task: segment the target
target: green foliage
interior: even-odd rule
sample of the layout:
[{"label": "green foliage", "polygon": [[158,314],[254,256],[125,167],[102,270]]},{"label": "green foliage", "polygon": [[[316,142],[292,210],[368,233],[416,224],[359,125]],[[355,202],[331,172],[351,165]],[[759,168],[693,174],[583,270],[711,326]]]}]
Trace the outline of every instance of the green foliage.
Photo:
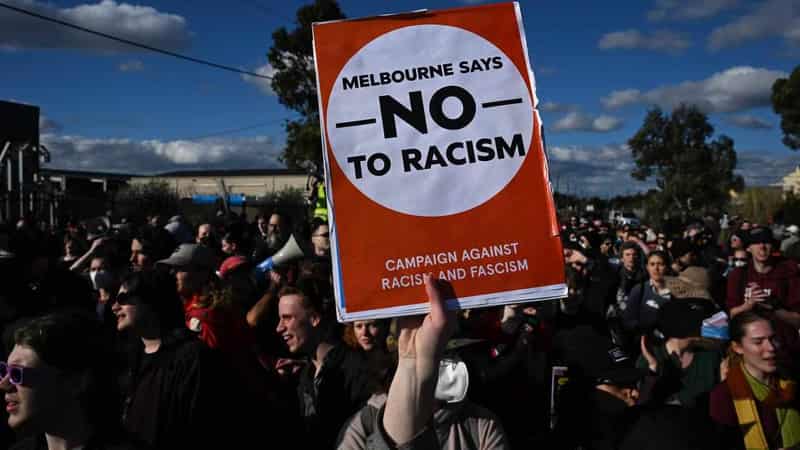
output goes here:
[{"label": "green foliage", "polygon": [[772,87],[772,94],[771,99],[775,113],[781,116],[781,128],[784,134],[783,139],[783,143],[790,148],[794,150],[800,149],[800,65],[793,70],[793,71],[788,79],[784,78],[776,80]]},{"label": "green foliage", "polygon": [[138,220],[144,219],[147,216],[156,214],[164,216],[170,216],[176,214],[180,209],[180,200],[178,195],[170,186],[167,182],[159,181],[152,181],[146,184],[130,184],[119,191],[116,198],[119,214],[123,217],[127,217],[131,219]]},{"label": "green foliage", "polygon": [[782,207],[784,222],[786,224],[793,224],[800,225],[800,197],[795,196],[789,193],[786,198]]},{"label": "green foliage", "polygon": [[290,169],[299,169],[303,168],[302,164],[306,161],[311,161],[315,163],[317,167],[323,167],[321,146],[320,125],[318,117],[311,117],[304,120],[291,120],[286,122],[285,127],[287,134],[286,145],[280,158]]},{"label": "green foliage", "polygon": [[723,135],[710,142],[714,131],[705,114],[695,107],[682,105],[674,110],[671,116],[656,108],[649,110],[642,126],[628,142],[636,165],[631,174],[637,180],[655,178],[657,190],[654,194],[653,204],[649,205],[652,210],[660,210],[664,213],[675,213],[684,214],[720,210],[726,204],[730,190],[740,190],[744,184],[742,178],[734,174],[737,158],[733,140]]},{"label": "green foliage", "polygon": [[265,206],[264,210],[269,212],[278,211],[283,214],[291,217],[294,223],[299,223],[306,220],[309,216],[310,208],[306,201],[305,191],[297,188],[287,188],[281,191],[271,192],[266,193],[263,202]]},{"label": "green foliage", "polygon": [[333,20],[345,18],[336,0],[317,0],[312,4],[303,6],[297,10],[297,25],[291,32],[282,26],[273,33],[273,44],[268,53],[268,60],[275,72],[271,82],[271,86],[281,104],[301,115],[300,119],[286,121],[287,142],[281,158],[290,169],[295,169],[306,160],[314,161],[320,168],[322,159],[319,122],[319,115],[313,54],[312,31],[311,26],[313,22]]},{"label": "green foliage", "polygon": [[305,190],[297,188],[288,187],[281,191],[275,191],[266,193],[263,200],[265,204],[276,206],[277,205],[306,205],[305,196]]},{"label": "green foliage", "polygon": [[768,223],[778,211],[784,207],[784,202],[781,191],[775,188],[761,187],[746,188],[742,193],[740,193],[732,204],[734,213],[755,222],[762,224]]}]

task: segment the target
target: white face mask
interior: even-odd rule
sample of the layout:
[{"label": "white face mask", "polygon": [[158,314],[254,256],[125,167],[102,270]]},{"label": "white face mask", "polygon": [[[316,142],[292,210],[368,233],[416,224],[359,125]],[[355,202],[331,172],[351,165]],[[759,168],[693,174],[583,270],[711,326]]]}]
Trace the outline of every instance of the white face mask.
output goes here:
[{"label": "white face mask", "polygon": [[89,272],[90,281],[92,281],[93,289],[95,290],[104,289],[108,290],[112,287],[113,277],[111,273],[107,271],[103,270],[93,270]]},{"label": "white face mask", "polygon": [[465,400],[469,385],[469,376],[466,365],[462,360],[452,357],[450,358],[443,358],[440,362],[438,377],[435,393],[435,399],[449,403],[456,403]]}]

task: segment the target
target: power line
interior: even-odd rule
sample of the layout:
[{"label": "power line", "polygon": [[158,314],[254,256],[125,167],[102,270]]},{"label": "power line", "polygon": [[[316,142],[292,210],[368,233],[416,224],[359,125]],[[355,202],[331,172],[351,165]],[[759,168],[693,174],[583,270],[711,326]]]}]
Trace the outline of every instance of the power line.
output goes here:
[{"label": "power line", "polygon": [[122,43],[192,62],[224,70],[254,77],[271,80],[271,76],[264,75],[209,61],[173,52],[112,35],[87,28],[21,8],[0,2],[0,6],[13,11],[80,31],[102,37]]}]

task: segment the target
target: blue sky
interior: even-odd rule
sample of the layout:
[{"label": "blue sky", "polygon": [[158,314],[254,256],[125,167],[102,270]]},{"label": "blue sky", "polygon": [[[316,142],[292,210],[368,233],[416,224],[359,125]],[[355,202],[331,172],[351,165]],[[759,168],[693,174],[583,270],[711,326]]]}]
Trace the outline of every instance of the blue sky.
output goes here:
[{"label": "blue sky", "polygon": [[[696,103],[708,112],[717,132],[732,136],[740,156],[740,170],[749,184],[770,184],[800,164],[800,155],[782,145],[779,119],[769,106],[769,88],[776,77],[786,76],[800,61],[800,0],[643,0],[610,2],[562,1],[520,1],[545,126],[553,181],[561,191],[604,196],[641,190],[647,186],[628,177],[632,164],[625,142],[640,127],[647,107],[657,104],[667,109],[682,101]],[[142,173],[184,169],[278,167],[277,157],[284,141],[282,122],[294,115],[280,105],[266,85],[231,73],[124,46],[0,9],[0,98],[38,105],[43,110],[42,139],[53,155],[52,167]],[[292,27],[295,12],[304,1],[233,0],[229,1],[78,1],[0,0],[6,3],[166,49],[269,75],[266,57],[273,30],[280,26]],[[475,1],[343,1],[339,4],[349,18],[426,8],[437,9],[482,3]]]}]

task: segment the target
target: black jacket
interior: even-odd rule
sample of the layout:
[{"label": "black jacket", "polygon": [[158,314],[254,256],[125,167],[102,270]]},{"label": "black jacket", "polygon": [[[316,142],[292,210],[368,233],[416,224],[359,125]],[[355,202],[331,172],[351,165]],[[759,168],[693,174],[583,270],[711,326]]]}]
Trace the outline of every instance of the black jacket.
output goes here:
[{"label": "black jacket", "polygon": [[623,401],[605,392],[586,386],[574,386],[564,393],[562,408],[554,433],[553,448],[564,450],[582,449],[587,450],[616,450],[624,439],[636,417],[636,409],[628,407]]},{"label": "black jacket", "polygon": [[630,291],[626,307],[623,313],[623,323],[626,330],[637,333],[646,333],[656,327],[658,321],[661,306],[671,299],[668,297],[663,297],[659,295],[648,280],[638,284]]},{"label": "black jacket", "polygon": [[206,445],[224,433],[231,433],[228,428],[237,410],[229,405],[236,395],[231,389],[233,383],[226,382],[225,367],[219,357],[187,330],[179,329],[165,337],[159,350],[155,354],[146,355],[140,343],[133,351],[126,384],[123,391],[127,393],[123,411],[123,425],[133,441],[154,448],[190,448],[196,445]]},{"label": "black jacket", "polygon": [[[126,450],[141,449],[141,447],[137,447],[129,443],[123,442],[121,440],[97,436],[93,436],[82,449],[84,450]],[[44,434],[39,435],[31,436],[17,441],[9,450],[48,450],[46,438]]]},{"label": "black jacket", "polygon": [[343,343],[332,348],[325,357],[320,372],[315,377],[315,366],[311,363],[301,372],[297,388],[301,416],[303,420],[307,442],[300,448],[333,448],[340,429],[347,420],[364,406],[371,395],[373,386],[365,358],[359,353],[350,349]]},{"label": "black jacket", "polygon": [[703,450],[726,449],[715,440],[714,430],[707,421],[699,421],[694,418],[689,410],[678,406],[659,406],[642,410],[637,420],[633,425],[620,446],[620,450]]}]

